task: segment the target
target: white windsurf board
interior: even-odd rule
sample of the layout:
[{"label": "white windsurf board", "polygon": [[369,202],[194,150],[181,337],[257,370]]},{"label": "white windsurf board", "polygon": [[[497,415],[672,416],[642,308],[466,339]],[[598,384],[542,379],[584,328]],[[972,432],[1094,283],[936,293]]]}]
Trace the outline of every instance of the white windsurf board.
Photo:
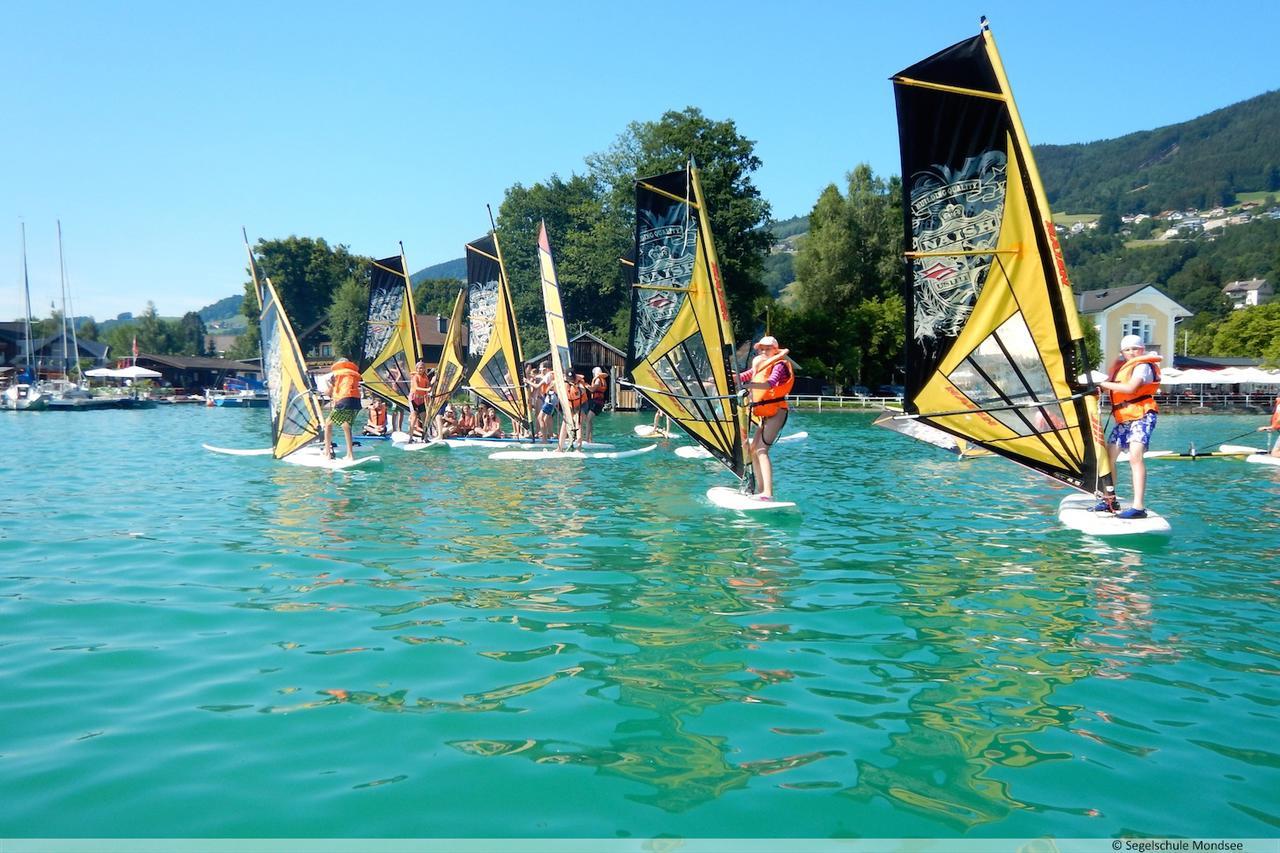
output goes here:
[{"label": "white windsurf board", "polygon": [[492,460],[508,460],[541,461],[557,459],[616,459],[637,456],[655,450],[658,445],[650,445],[645,447],[633,450],[608,452],[586,451],[561,451],[553,449],[508,450],[491,453],[488,458]]},{"label": "white windsurf board", "polygon": [[725,487],[713,487],[707,491],[707,497],[715,505],[722,508],[743,512],[753,512],[772,511],[796,509],[797,505],[791,501],[762,500],[758,496],[745,494],[735,488]]},{"label": "white windsurf board", "polygon": [[356,457],[350,460],[343,455],[335,454],[335,458],[331,458],[317,445],[309,445],[285,457],[281,461],[305,467],[323,468],[329,470],[347,470],[359,467],[380,464],[381,460],[379,456],[374,455]]},{"label": "white windsurf board", "polygon": [[675,430],[669,431],[656,428],[651,425],[642,424],[634,426],[633,430],[636,435],[643,438],[679,438],[681,433]]},{"label": "white windsurf board", "polygon": [[[674,453],[681,458],[690,459],[708,459],[712,458],[710,452],[701,446],[684,446],[675,448]],[[778,439],[775,444],[787,443],[791,442],[800,441],[808,438],[808,433],[803,431],[796,433],[785,435]]]},{"label": "white windsurf board", "polygon": [[1066,527],[1088,534],[1102,537],[1144,535],[1171,535],[1172,529],[1167,519],[1148,507],[1146,519],[1124,519],[1107,512],[1093,512],[1092,507],[1098,502],[1095,497],[1084,494],[1073,494],[1064,497],[1059,506],[1059,520]]},{"label": "white windsurf board", "polygon": [[270,455],[274,452],[272,448],[225,448],[207,444],[202,444],[203,449],[216,453],[237,456],[257,456]]}]

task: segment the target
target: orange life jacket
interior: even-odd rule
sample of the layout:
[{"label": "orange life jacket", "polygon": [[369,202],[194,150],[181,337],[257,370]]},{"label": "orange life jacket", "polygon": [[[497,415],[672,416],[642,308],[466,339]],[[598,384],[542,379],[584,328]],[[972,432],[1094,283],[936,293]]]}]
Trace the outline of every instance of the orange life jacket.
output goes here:
[{"label": "orange life jacket", "polygon": [[1271,430],[1280,430],[1280,398],[1278,398],[1275,407],[1270,424]]},{"label": "orange life jacket", "polygon": [[387,411],[385,407],[370,407],[368,417],[368,425],[375,427],[385,427],[387,422]]},{"label": "orange life jacket", "polygon": [[604,403],[607,395],[608,385],[608,376],[602,373],[595,376],[592,381],[591,386],[591,397],[594,402],[600,403]]},{"label": "orange life jacket", "polygon": [[567,384],[566,392],[571,409],[576,410],[581,408],[583,402],[587,396],[585,387],[577,382],[570,380]]},{"label": "orange life jacket", "polygon": [[1159,389],[1160,375],[1158,364],[1162,357],[1153,354],[1140,356],[1122,363],[1112,371],[1110,381],[1123,383],[1128,381],[1136,367],[1141,364],[1150,364],[1154,380],[1142,385],[1132,392],[1110,391],[1112,414],[1117,423],[1124,423],[1139,420],[1148,412],[1158,412],[1158,406],[1154,398]]},{"label": "orange life jacket", "polygon": [[332,369],[333,376],[330,388],[330,398],[334,401],[360,397],[360,374],[355,364],[347,360],[334,362]]},{"label": "orange life jacket", "polygon": [[794,384],[795,378],[794,372],[786,360],[785,353],[767,357],[757,357],[753,362],[751,382],[765,382],[774,365],[780,362],[785,367],[786,375],[782,382],[769,388],[752,388],[752,416],[762,420],[769,417],[779,411],[788,408],[786,397]]}]

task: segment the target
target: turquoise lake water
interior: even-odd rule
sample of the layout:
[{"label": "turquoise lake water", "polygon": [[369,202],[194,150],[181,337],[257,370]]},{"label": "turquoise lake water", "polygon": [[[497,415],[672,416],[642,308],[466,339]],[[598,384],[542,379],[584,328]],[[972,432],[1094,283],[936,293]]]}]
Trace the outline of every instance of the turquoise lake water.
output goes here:
[{"label": "turquoise lake water", "polygon": [[[802,503],[802,515],[758,521],[711,508],[704,491],[732,480],[715,463],[682,461],[667,448],[631,460],[491,463],[479,449],[409,454],[381,444],[382,466],[340,474],[201,451],[201,442],[252,448],[270,443],[265,411],[173,407],[141,412],[5,413],[0,429],[0,837],[788,837],[1273,837],[1280,833],[1280,636],[1276,616],[1280,543],[1280,469],[1234,461],[1150,463],[1149,503],[1170,517],[1176,533],[1167,543],[1109,544],[1060,528],[1053,511],[1065,491],[1002,460],[961,461],[870,425],[870,414],[797,413],[790,426],[811,438],[775,450],[779,495]],[[1202,447],[1264,423],[1264,418],[1189,416],[1162,419],[1156,447]],[[632,447],[638,416],[603,415],[596,437]]]}]

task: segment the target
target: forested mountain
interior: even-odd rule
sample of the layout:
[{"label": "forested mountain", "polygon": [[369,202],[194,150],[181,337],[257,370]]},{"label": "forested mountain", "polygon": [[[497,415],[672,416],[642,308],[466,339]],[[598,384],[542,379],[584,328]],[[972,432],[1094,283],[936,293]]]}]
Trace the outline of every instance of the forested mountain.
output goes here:
[{"label": "forested mountain", "polygon": [[244,298],[243,294],[238,294],[221,299],[213,304],[197,310],[200,318],[206,323],[235,318],[240,315],[240,305]]},{"label": "forested mountain", "polygon": [[411,284],[416,285],[423,280],[452,278],[461,279],[466,277],[466,264],[465,257],[458,258],[429,266],[415,273],[411,274],[410,278]]},{"label": "forested mountain", "polygon": [[1280,191],[1280,89],[1185,122],[1112,139],[1081,144],[1032,146],[1052,209],[1061,213],[1089,212],[1152,213],[1170,209],[1202,208],[1233,203],[1236,192]]}]

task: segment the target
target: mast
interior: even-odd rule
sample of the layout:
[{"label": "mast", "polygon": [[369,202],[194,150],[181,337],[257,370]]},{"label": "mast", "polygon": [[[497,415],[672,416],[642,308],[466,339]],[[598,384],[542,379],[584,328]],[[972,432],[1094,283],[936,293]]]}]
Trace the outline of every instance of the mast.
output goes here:
[{"label": "mast", "polygon": [[35,382],[36,376],[32,369],[32,341],[30,320],[31,316],[28,266],[25,233],[25,225],[24,221],[21,225],[23,264],[24,299],[24,325],[26,370],[29,382]]},{"label": "mast", "polygon": [[74,304],[70,294],[69,284],[66,279],[65,263],[63,253],[60,219],[58,225],[60,266],[63,280],[64,294],[64,322],[70,323],[74,357],[74,363],[77,373],[80,373],[80,379],[83,380],[83,375],[80,370],[79,361],[78,337],[74,319]]}]

